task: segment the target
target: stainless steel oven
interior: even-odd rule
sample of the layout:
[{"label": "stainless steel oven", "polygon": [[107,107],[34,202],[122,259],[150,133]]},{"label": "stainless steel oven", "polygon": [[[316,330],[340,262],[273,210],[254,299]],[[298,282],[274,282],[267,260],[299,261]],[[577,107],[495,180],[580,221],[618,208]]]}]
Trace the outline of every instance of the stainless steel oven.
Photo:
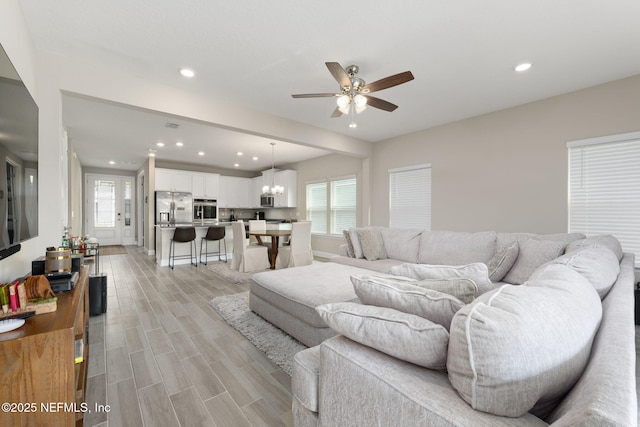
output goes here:
[{"label": "stainless steel oven", "polygon": [[218,213],[217,200],[213,199],[197,199],[193,198],[193,222],[198,222],[199,221],[205,223],[215,223],[218,218]]}]

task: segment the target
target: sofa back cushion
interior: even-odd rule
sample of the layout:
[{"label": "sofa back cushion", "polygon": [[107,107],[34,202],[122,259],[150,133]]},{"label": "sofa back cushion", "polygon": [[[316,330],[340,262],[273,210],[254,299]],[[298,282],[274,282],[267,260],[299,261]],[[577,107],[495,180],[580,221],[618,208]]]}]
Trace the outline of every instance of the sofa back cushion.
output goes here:
[{"label": "sofa back cushion", "polygon": [[584,276],[592,285],[602,299],[604,298],[616,281],[620,272],[620,266],[619,261],[614,253],[606,247],[584,247],[586,248],[570,252],[553,260],[549,263],[541,267],[532,274],[530,280],[534,280],[541,275],[548,266],[554,264],[560,264],[565,265]]},{"label": "sofa back cushion", "polygon": [[612,235],[596,235],[571,242],[566,249],[567,252],[574,251],[583,248],[592,247],[605,247],[613,252],[619,261],[621,261],[623,256],[623,251],[620,243],[618,239]]},{"label": "sofa back cushion", "polygon": [[424,231],[421,236],[418,259],[418,263],[425,264],[452,265],[460,265],[473,263],[477,262],[488,263],[496,252],[496,231],[490,231],[474,233],[447,231]]},{"label": "sofa back cushion", "polygon": [[388,258],[414,263],[418,262],[418,256],[420,244],[420,239],[423,231],[416,229],[406,229],[382,227],[377,227],[381,234],[386,252]]},{"label": "sofa back cushion", "polygon": [[529,239],[547,240],[560,241],[565,243],[565,246],[572,242],[587,237],[582,233],[564,233],[544,234],[522,233],[498,232],[496,237],[498,250],[511,242],[516,241],[521,243]]},{"label": "sofa back cushion", "polygon": [[531,411],[535,416],[543,417],[554,407],[579,378],[588,362],[592,344],[602,316],[602,307],[598,295],[586,278],[564,265],[553,264],[524,286],[505,285],[480,297],[457,312],[451,324],[447,363],[448,375],[452,385],[474,409],[502,416],[517,417]]}]

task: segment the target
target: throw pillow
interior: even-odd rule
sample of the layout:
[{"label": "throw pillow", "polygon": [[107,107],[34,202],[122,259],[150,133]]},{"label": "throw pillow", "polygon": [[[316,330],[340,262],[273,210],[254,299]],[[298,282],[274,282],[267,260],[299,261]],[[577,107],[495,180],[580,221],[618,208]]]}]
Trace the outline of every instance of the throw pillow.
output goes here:
[{"label": "throw pillow", "polygon": [[466,265],[457,266],[441,265],[415,264],[403,264],[394,266],[390,268],[390,274],[400,276],[408,277],[419,280],[430,279],[469,279],[473,281],[477,287],[479,295],[493,289],[493,285],[490,281],[486,264],[478,262]]},{"label": "throw pillow", "polygon": [[487,265],[489,272],[489,277],[492,282],[497,282],[501,281],[512,267],[518,257],[519,249],[518,241],[514,241],[509,244],[505,245],[501,250],[496,253]]},{"label": "throw pillow", "polygon": [[382,238],[379,230],[371,228],[356,229],[357,236],[361,246],[364,257],[369,261],[374,261],[380,259],[386,259],[387,257]]},{"label": "throw pillow", "polygon": [[586,247],[586,248],[571,252],[553,260],[536,270],[528,281],[536,280],[543,273],[547,266],[555,264],[565,265],[584,276],[594,287],[601,299],[603,299],[614,284],[620,272],[620,264],[615,254],[606,247]]},{"label": "throw pillow", "polygon": [[454,296],[465,304],[472,302],[478,296],[478,288],[476,284],[473,280],[466,278],[451,278],[449,279],[426,279],[414,282],[414,285],[441,292]]},{"label": "throw pillow", "polygon": [[531,280],[524,286],[504,285],[480,297],[457,312],[451,324],[447,366],[449,380],[461,397],[475,409],[502,416],[517,417],[530,412],[543,419],[550,408],[555,407],[581,376],[589,360],[592,344],[599,327],[602,314],[602,304],[591,284],[580,274],[563,265],[554,264],[547,268],[544,275],[535,281]]},{"label": "throw pillow", "polygon": [[353,247],[354,251],[354,258],[364,258],[364,257],[357,233],[357,229],[354,227],[350,228],[349,229],[349,233]]},{"label": "throw pillow", "polygon": [[449,335],[445,328],[421,317],[384,307],[378,307],[349,302],[322,304],[315,308],[321,318],[335,331],[355,341],[397,358],[431,369],[442,369],[446,366],[447,348]]},{"label": "throw pillow", "polygon": [[453,317],[458,310],[465,305],[462,301],[448,294],[417,286],[405,281],[399,281],[394,278],[352,275],[351,279],[355,292],[362,304],[391,308],[403,312],[419,316],[441,325],[448,330]]},{"label": "throw pillow", "polygon": [[348,256],[352,258],[355,257],[354,248],[351,238],[351,236],[348,230],[343,230],[343,234],[346,242],[347,248],[347,252]]},{"label": "throw pillow", "polygon": [[563,252],[565,248],[565,243],[561,241],[529,239],[519,244],[519,252],[516,260],[513,266],[504,277],[503,281],[511,284],[518,285],[525,283],[536,269],[542,265],[560,256]]}]

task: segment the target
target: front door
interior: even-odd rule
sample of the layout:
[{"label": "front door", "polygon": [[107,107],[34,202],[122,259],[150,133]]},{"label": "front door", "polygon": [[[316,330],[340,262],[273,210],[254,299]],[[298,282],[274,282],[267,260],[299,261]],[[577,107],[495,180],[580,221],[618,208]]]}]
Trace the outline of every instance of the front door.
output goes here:
[{"label": "front door", "polygon": [[134,194],[134,177],[124,176],[86,174],[86,198],[87,202],[86,213],[86,231],[92,237],[96,237],[100,245],[131,245],[135,243],[134,212],[133,198]]}]

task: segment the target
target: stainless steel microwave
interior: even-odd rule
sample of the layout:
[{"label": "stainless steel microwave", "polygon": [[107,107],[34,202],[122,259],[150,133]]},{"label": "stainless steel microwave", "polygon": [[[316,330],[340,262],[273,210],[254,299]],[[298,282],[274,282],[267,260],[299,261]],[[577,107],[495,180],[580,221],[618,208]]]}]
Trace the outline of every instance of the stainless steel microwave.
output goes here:
[{"label": "stainless steel microwave", "polygon": [[274,197],[270,195],[261,195],[260,198],[260,206],[263,207],[274,207]]}]

